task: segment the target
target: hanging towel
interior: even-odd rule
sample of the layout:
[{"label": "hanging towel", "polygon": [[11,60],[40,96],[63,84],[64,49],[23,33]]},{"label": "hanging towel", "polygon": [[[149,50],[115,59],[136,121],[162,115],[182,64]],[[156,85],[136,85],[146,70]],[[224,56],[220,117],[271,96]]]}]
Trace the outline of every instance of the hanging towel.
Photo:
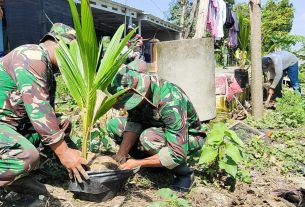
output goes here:
[{"label": "hanging towel", "polygon": [[226,21],[226,3],[222,0],[218,0],[219,9],[216,16],[217,33],[216,37],[215,38],[216,40],[220,40],[223,36],[224,38],[224,32],[223,27]]}]

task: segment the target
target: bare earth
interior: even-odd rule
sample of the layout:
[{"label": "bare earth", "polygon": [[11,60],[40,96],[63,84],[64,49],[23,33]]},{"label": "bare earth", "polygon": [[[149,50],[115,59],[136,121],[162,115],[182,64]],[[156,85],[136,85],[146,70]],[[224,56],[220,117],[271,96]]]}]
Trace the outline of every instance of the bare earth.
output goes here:
[{"label": "bare earth", "polygon": [[[14,195],[6,195],[6,200],[2,199],[2,206],[28,206],[32,207],[36,206],[67,207],[96,207],[100,206],[107,207],[123,207],[146,206],[151,202],[157,200],[156,191],[160,188],[167,187],[171,180],[171,173],[168,171],[155,171],[142,171],[134,176],[120,193],[116,197],[109,201],[101,203],[97,203],[79,200],[72,195],[74,194],[68,191],[68,181],[60,179],[58,181],[54,180],[48,180],[53,185],[45,184],[51,196],[32,196],[9,193]],[[253,182],[251,185],[237,182],[234,193],[224,188],[209,186],[204,184],[196,177],[195,185],[189,194],[183,196],[189,201],[191,206],[196,207],[212,207],[247,206],[264,206],[277,207],[296,206],[281,198],[277,197],[273,191],[280,189],[292,190],[301,188],[305,188],[305,181],[304,177],[285,177],[280,174],[276,168],[270,168],[264,173],[252,172]],[[113,163],[110,166],[116,165],[115,161],[108,157],[102,156],[92,164],[92,168],[96,164],[107,163],[109,170],[109,163]]]}]

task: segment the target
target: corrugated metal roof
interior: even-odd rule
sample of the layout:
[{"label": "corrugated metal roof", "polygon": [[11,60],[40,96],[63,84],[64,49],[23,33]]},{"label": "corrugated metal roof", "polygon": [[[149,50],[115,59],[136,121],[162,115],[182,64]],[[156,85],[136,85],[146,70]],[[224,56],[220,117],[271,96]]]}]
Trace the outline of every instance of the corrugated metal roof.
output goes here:
[{"label": "corrugated metal roof", "polygon": [[[180,32],[181,28],[180,27],[162,19],[151,14],[146,13],[143,11],[133,7],[119,3],[115,1],[111,0],[90,0],[90,3],[93,8],[100,9],[122,15],[126,15],[128,17],[130,16],[136,19],[139,19],[150,22],[154,24],[158,25],[167,29],[170,29],[176,32]],[[75,0],[75,2],[80,3],[80,0]]]}]

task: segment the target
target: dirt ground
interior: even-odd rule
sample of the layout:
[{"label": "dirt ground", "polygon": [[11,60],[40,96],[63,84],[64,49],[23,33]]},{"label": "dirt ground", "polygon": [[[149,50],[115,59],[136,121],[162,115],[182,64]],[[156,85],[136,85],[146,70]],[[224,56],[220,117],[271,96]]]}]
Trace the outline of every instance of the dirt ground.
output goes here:
[{"label": "dirt ground", "polygon": [[[64,207],[123,207],[146,206],[153,201],[159,200],[155,192],[160,188],[167,187],[171,181],[171,173],[166,170],[156,170],[152,171],[144,170],[132,177],[129,181],[116,197],[106,202],[98,203],[82,201],[74,197],[73,193],[68,191],[68,181],[62,177],[57,180],[47,180],[46,188],[50,194],[49,196],[31,196],[23,194],[2,192],[2,196],[0,206],[13,206],[20,207],[24,206],[35,207],[39,206]],[[188,195],[181,195],[186,198],[192,207],[212,207],[247,206],[266,206],[275,207],[296,206],[282,198],[277,197],[274,191],[281,189],[290,190],[305,188],[305,181],[304,177],[285,177],[280,174],[276,168],[271,168],[264,172],[252,172],[253,181],[250,185],[238,182],[234,192],[231,192],[227,189],[204,184],[197,175],[194,187]]]},{"label": "dirt ground", "polygon": [[[156,193],[158,189],[169,187],[173,177],[170,171],[158,169],[143,169],[138,173],[129,179],[121,191],[112,200],[98,203],[80,200],[73,193],[68,190],[69,183],[69,179],[65,170],[57,166],[51,166],[47,173],[45,170],[36,171],[31,177],[45,184],[50,195],[27,195],[24,188],[25,193],[18,193],[0,188],[0,207],[97,207],[132,207],[139,206],[143,207],[147,206],[154,201],[160,200]],[[290,191],[302,188],[305,189],[305,177],[299,177],[295,175],[281,175],[278,165],[259,171],[251,171],[253,182],[249,184],[242,183],[237,181],[233,192],[222,186],[217,186],[200,179],[201,172],[195,171],[196,178],[195,183],[191,191],[187,194],[178,194],[182,197],[189,201],[190,206],[195,207],[229,207],[233,206],[248,207],[288,207],[297,206],[280,197],[276,196],[276,190],[286,190]],[[91,170],[113,169],[117,169],[117,164],[110,158],[106,156],[96,158],[94,154],[90,154],[88,158],[93,160],[91,163]]]}]

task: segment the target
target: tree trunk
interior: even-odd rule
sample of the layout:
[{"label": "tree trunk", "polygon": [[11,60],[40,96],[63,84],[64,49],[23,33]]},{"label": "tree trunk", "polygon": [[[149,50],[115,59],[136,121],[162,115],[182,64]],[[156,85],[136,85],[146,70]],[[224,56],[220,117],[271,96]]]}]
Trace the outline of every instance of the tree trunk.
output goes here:
[{"label": "tree trunk", "polygon": [[199,2],[199,6],[197,18],[196,30],[194,38],[201,38],[206,36],[206,32],[207,18],[208,12],[209,0],[200,0]]},{"label": "tree trunk", "polygon": [[261,56],[261,42],[262,44],[261,37],[261,0],[250,0],[249,5],[251,24],[251,60],[252,64],[251,71],[251,86],[252,108],[252,115],[256,118],[261,118],[263,115],[263,78]]},{"label": "tree trunk", "polygon": [[188,24],[184,33],[184,37],[186,40],[189,36],[194,22],[194,18],[196,13],[197,8],[197,4],[198,0],[193,0],[192,9],[190,15]]},{"label": "tree trunk", "polygon": [[188,1],[189,0],[182,0],[180,1],[182,6],[182,11],[180,19],[180,27],[182,28],[182,32],[180,34],[180,39],[182,39],[184,35],[185,29],[184,23],[186,10],[187,5]]}]

